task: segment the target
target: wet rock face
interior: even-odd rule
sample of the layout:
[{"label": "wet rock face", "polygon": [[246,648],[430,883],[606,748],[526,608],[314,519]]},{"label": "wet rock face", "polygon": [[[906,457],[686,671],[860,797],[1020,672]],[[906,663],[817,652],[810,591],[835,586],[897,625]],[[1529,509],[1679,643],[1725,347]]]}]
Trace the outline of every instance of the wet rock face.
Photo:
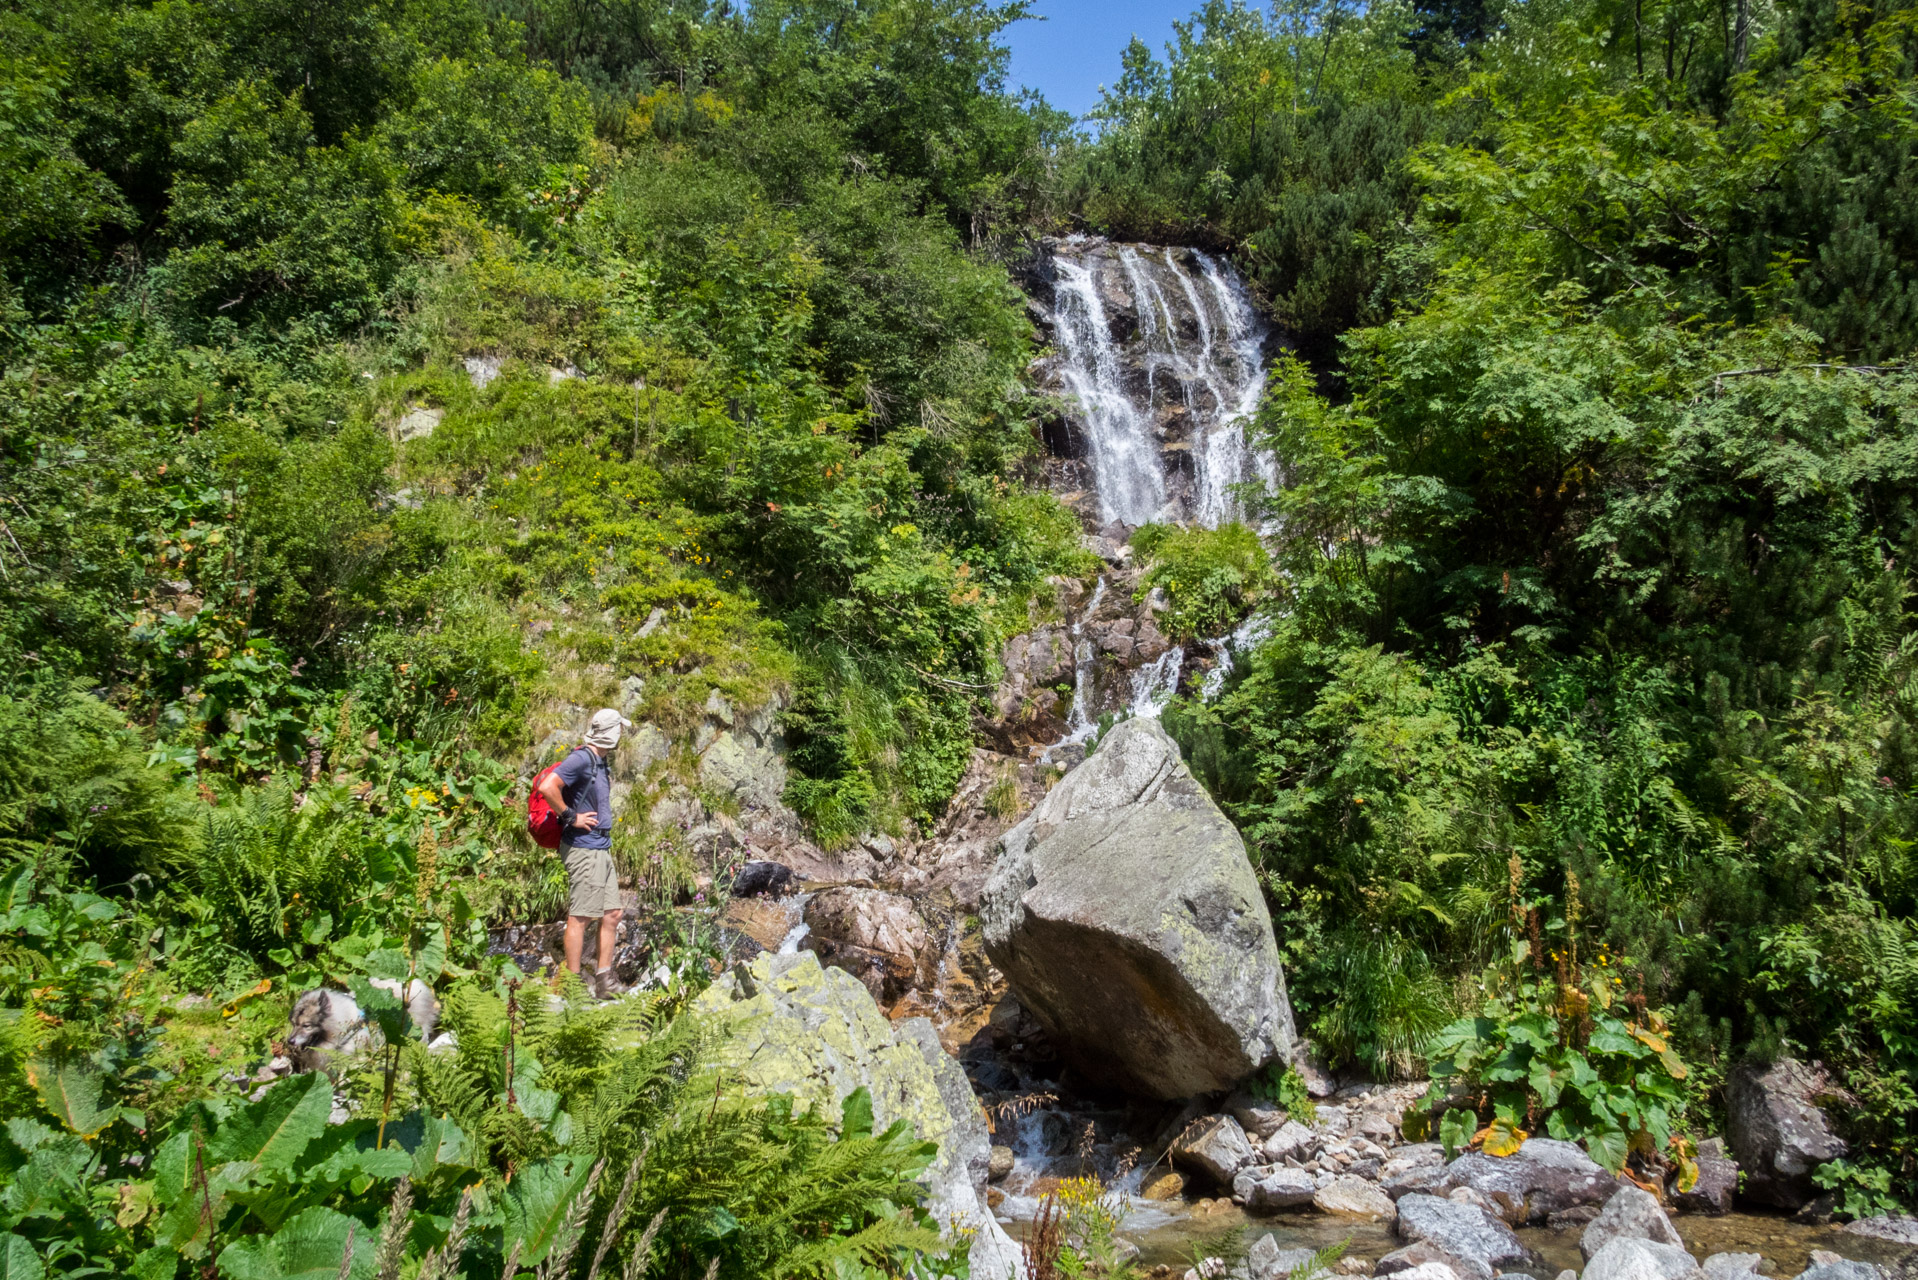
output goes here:
[{"label": "wet rock face", "polygon": [[[1005,673],[994,693],[992,718],[978,722],[979,731],[1002,752],[1020,754],[1061,741],[1075,724],[1091,725],[1104,715],[1125,710],[1139,698],[1143,669],[1164,660],[1173,644],[1157,625],[1163,601],[1157,591],[1137,600],[1140,570],[1113,570],[1093,585],[1061,576],[1049,580],[1054,600],[1047,612],[1057,619],[1042,622],[1007,641],[999,655]],[[1074,699],[1081,700],[1078,717],[1073,716]]]},{"label": "wet rock face", "polygon": [[1832,1090],[1823,1068],[1787,1058],[1766,1066],[1746,1063],[1733,1071],[1728,1092],[1728,1131],[1731,1147],[1746,1178],[1741,1194],[1756,1201],[1788,1209],[1802,1208],[1820,1192],[1810,1177],[1817,1165],[1845,1156],[1848,1147],[1833,1132],[1817,1101]]},{"label": "wet rock face", "polygon": [[1144,1096],[1173,1099],[1227,1089],[1272,1059],[1290,1059],[1296,1039],[1272,928],[1240,837],[1184,766],[1177,746],[1155,720],[1129,720],[1111,729],[1092,757],[1065,777],[1028,816],[1005,834],[980,907],[987,953],[1066,1058],[1088,1076]]}]

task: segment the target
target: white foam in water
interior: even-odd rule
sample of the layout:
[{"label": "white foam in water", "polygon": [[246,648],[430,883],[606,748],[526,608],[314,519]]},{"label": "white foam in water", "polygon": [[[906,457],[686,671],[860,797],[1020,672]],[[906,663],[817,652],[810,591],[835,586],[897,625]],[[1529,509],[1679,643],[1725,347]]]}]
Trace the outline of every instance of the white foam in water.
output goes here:
[{"label": "white foam in water", "polygon": [[782,955],[797,955],[801,942],[809,935],[810,925],[802,921],[792,929],[781,942],[777,954]]},{"label": "white foam in water", "polygon": [[1216,665],[1205,675],[1200,688],[1201,701],[1209,702],[1218,696],[1234,668],[1234,655],[1248,652],[1264,640],[1271,632],[1271,619],[1256,613],[1247,618],[1229,635],[1206,641],[1217,656]]},{"label": "white foam in water", "polygon": [[1157,660],[1135,670],[1132,675],[1133,697],[1129,709],[1133,717],[1156,718],[1176,692],[1182,669],[1184,653],[1182,646],[1173,645]]},{"label": "white foam in water", "polygon": [[1123,389],[1108,318],[1090,269],[1062,257],[1057,260],[1055,324],[1066,359],[1062,373],[1079,411],[1090,448],[1102,519],[1135,525],[1149,522],[1166,501],[1164,478],[1146,416]]}]

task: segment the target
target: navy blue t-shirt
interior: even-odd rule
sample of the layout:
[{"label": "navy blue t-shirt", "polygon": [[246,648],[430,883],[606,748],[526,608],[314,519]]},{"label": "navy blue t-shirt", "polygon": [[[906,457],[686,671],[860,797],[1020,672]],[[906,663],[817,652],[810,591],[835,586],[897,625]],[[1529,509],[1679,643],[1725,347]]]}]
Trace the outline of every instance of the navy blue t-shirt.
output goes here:
[{"label": "navy blue t-shirt", "polygon": [[561,842],[581,848],[609,848],[613,815],[610,800],[610,774],[608,761],[589,747],[581,746],[568,755],[555,770],[566,805],[580,813],[591,811],[598,814],[598,826],[590,831],[578,825],[564,827]]}]

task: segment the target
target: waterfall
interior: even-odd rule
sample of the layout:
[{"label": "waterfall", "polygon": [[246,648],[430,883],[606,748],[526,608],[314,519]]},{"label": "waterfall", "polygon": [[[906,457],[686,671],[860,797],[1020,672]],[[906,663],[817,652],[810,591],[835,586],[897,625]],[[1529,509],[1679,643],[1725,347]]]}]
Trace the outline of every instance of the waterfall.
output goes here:
[{"label": "waterfall", "polygon": [[1102,574],[1097,580],[1091,601],[1068,630],[1073,642],[1075,694],[1068,712],[1066,734],[1055,746],[1085,742],[1091,738],[1098,726],[1090,713],[1088,692],[1094,688],[1093,682],[1096,654],[1093,644],[1084,634],[1085,621],[1094,616],[1104,598],[1108,582]]},{"label": "waterfall", "polygon": [[[1056,351],[1041,374],[1064,403],[1067,427],[1059,486],[1090,524],[1122,543],[1131,529],[1148,522],[1187,523],[1211,528],[1246,517],[1238,489],[1249,482],[1276,485],[1279,471],[1269,453],[1252,447],[1247,428],[1264,392],[1266,351],[1271,336],[1242,279],[1227,264],[1196,250],[1073,237],[1049,243],[1043,278]],[[1107,598],[1108,579],[1102,573],[1089,599],[1068,626],[1076,685],[1062,738],[1045,752],[1091,741],[1102,713],[1156,717],[1176,693],[1185,668],[1186,650],[1177,644],[1127,670],[1099,657],[1109,618],[1097,617]],[[1257,641],[1243,626],[1238,633],[1209,643],[1217,662],[1203,680],[1202,697],[1215,696],[1232,668],[1232,653]],[[1103,639],[1097,644],[1087,625],[1096,621]]]},{"label": "waterfall", "polygon": [[1164,479],[1143,413],[1123,388],[1109,321],[1091,269],[1061,257],[1057,262],[1055,317],[1060,343],[1068,358],[1061,374],[1083,419],[1084,432],[1090,446],[1102,521],[1136,525],[1155,519],[1166,498]]},{"label": "waterfall", "polygon": [[1264,389],[1264,351],[1270,335],[1239,275],[1201,251],[1074,238],[1055,244],[1051,261],[1052,314],[1058,350],[1057,377],[1069,406],[1068,417],[1084,441],[1102,525],[1173,521],[1215,526],[1245,515],[1233,488],[1248,481],[1276,482],[1277,472],[1269,454],[1251,448],[1245,429]]}]

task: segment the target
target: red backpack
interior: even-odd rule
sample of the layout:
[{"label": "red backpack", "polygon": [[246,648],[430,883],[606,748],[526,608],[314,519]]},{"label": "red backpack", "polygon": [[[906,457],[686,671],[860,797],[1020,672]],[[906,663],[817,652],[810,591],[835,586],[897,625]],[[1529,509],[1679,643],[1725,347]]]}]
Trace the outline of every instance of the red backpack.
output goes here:
[{"label": "red backpack", "polygon": [[531,783],[527,804],[527,829],[538,846],[549,849],[558,849],[562,842],[563,828],[559,817],[540,790],[542,783],[571,755],[570,751],[565,756],[538,773]]}]

